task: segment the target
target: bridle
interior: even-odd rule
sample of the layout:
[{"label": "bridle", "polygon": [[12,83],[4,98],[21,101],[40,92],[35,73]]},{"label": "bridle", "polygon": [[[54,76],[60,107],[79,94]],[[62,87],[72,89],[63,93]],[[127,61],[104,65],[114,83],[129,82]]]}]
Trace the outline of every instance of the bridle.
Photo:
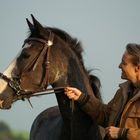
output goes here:
[{"label": "bridle", "polygon": [[59,93],[63,91],[64,91],[64,87],[51,88],[47,89],[47,87],[49,83],[49,77],[48,79],[49,73],[49,68],[50,60],[49,62],[50,49],[53,44],[54,37],[54,33],[50,31],[50,34],[48,40],[38,38],[34,37],[31,37],[25,40],[24,42],[26,43],[30,41],[36,41],[42,43],[43,43],[43,49],[37,58],[32,69],[34,72],[34,70],[39,62],[39,58],[45,53],[45,59],[44,57],[45,63],[44,62],[45,68],[45,76],[42,82],[45,82],[45,86],[41,89],[43,90],[32,92],[34,91],[27,91],[21,88],[20,85],[20,79],[18,80],[15,78],[10,78],[5,75],[2,73],[0,73],[0,78],[7,82],[9,86],[14,92],[17,97],[17,99],[21,99],[24,100],[25,98],[29,99],[30,97],[44,95],[54,93]]}]

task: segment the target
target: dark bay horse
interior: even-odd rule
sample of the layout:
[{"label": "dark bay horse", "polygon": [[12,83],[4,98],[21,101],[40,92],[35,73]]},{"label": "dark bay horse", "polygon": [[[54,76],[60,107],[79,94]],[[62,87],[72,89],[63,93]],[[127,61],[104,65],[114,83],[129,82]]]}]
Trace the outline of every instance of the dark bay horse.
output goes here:
[{"label": "dark bay horse", "polygon": [[[81,89],[84,94],[93,93],[89,80],[88,74],[83,64],[82,58],[80,53],[82,49],[79,46],[77,40],[73,39],[68,35],[64,32],[57,29],[49,28],[44,28],[32,15],[33,25],[27,18],[27,22],[30,30],[30,34],[28,38],[24,42],[21,52],[19,54],[4,72],[5,73],[0,73],[0,109],[9,109],[14,101],[22,99],[23,101],[26,97],[28,99],[33,96],[38,96],[40,92],[47,92],[47,86],[50,85],[52,86],[56,96],[59,108],[55,110],[56,115],[61,114],[62,119],[60,120],[62,126],[62,130],[60,133],[58,129],[59,137],[56,139],[65,140],[86,140],[84,139],[93,140],[99,139],[98,128],[96,124],[86,113],[82,111],[78,103],[70,100],[67,97],[64,93],[64,87],[68,86],[72,86]],[[52,113],[54,108],[48,111],[51,117],[49,117],[50,121],[54,117]],[[42,140],[49,140],[49,138],[39,138]],[[65,41],[63,40],[65,36]]]}]

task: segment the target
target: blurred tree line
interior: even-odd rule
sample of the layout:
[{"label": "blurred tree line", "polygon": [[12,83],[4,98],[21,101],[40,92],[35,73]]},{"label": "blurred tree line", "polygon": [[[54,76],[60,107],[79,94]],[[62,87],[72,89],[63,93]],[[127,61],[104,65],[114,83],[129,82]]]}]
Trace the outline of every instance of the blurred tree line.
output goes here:
[{"label": "blurred tree line", "polygon": [[11,129],[6,123],[1,121],[0,124],[0,140],[29,140],[28,135],[30,135],[26,132],[22,132],[18,131],[18,132]]}]

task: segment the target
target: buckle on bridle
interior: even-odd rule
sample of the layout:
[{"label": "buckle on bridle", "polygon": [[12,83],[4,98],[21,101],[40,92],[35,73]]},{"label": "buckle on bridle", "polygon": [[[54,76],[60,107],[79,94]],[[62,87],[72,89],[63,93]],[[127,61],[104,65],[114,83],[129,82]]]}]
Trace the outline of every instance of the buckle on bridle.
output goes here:
[{"label": "buckle on bridle", "polygon": [[11,88],[15,91],[16,95],[20,96],[21,90],[20,86],[18,82],[14,80],[10,80],[8,83]]}]

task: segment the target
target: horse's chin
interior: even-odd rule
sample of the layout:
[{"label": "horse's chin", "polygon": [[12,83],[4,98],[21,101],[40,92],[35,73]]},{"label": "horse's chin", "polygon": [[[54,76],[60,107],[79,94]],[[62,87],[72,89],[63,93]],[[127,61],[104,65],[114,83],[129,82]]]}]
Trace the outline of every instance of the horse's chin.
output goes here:
[{"label": "horse's chin", "polygon": [[4,110],[8,110],[11,109],[12,106],[10,105],[8,106],[4,106],[1,108],[0,109]]},{"label": "horse's chin", "polygon": [[12,106],[10,105],[11,106],[7,106],[1,109],[7,110],[11,109]]},{"label": "horse's chin", "polygon": [[0,100],[0,109],[7,110],[11,108],[11,104],[8,103],[8,104],[2,100]]}]

